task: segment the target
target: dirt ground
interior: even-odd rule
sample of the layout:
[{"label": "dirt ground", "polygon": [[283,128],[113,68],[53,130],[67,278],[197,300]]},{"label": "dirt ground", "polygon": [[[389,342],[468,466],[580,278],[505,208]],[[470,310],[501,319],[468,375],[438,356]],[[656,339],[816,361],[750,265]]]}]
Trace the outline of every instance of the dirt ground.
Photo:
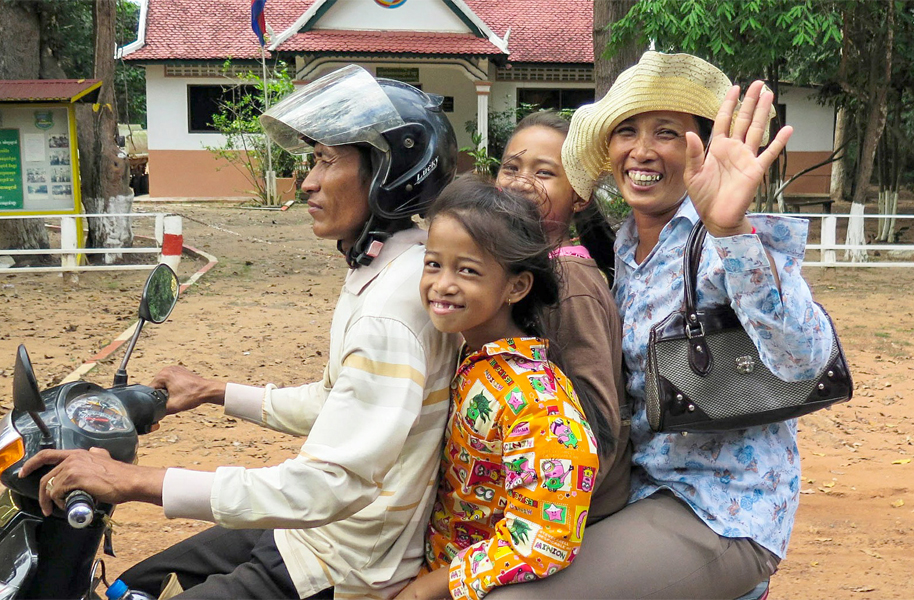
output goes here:
[{"label": "dirt ground", "polygon": [[[772,581],[772,599],[914,598],[914,424],[909,416],[914,408],[914,269],[807,269],[817,300],[825,306],[837,325],[855,379],[856,395],[850,403],[802,419],[800,443],[803,460],[802,499],[788,556]],[[226,204],[143,204],[137,210],[174,212],[184,216],[184,243],[215,255],[220,262],[185,293],[167,323],[147,326],[128,367],[132,382],[147,383],[161,366],[178,363],[205,375],[243,383],[291,385],[319,379],[325,359],[331,315],[346,266],[332,243],[313,238],[307,213],[299,204],[286,212],[246,209]],[[53,385],[107,345],[132,323],[145,271],[83,273],[75,282],[55,274],[9,274],[0,270],[0,414],[9,409],[15,347],[26,343],[42,387]],[[302,441],[223,416],[215,407],[166,418],[160,430],[141,439],[140,464],[209,469],[228,464],[256,467],[278,463],[296,453]],[[117,508],[114,544],[119,557],[107,559],[109,579],[142,558],[205,528],[206,524],[164,518],[159,507],[128,504]],[[119,350],[85,377],[108,386],[123,354]],[[183,281],[206,262],[185,257],[178,273]]]}]

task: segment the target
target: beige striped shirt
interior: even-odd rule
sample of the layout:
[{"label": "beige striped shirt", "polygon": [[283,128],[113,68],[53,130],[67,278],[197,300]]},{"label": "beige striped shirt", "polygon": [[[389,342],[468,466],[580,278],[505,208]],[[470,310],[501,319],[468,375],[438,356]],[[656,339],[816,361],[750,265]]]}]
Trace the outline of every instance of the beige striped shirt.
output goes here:
[{"label": "beige striped shirt", "polygon": [[226,412],[281,431],[308,436],[298,455],[277,466],[259,469],[220,467],[214,474],[170,469],[166,477],[163,501],[167,516],[209,519],[227,528],[273,528],[278,549],[302,598],[334,585],[336,598],[391,598],[418,570],[423,556],[423,536],[435,490],[442,435],[449,404],[448,386],[456,367],[457,338],[435,331],[419,299],[418,285],[422,270],[424,232],[414,229],[394,235],[371,265],[349,272],[332,320],[329,358],[322,381],[295,388],[254,388],[229,384],[226,394]]}]

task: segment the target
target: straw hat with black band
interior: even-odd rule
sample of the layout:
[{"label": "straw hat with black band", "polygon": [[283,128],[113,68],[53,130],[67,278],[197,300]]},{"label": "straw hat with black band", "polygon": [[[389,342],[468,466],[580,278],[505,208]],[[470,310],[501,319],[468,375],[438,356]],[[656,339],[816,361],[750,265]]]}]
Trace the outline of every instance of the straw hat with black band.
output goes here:
[{"label": "straw hat with black band", "polygon": [[[730,79],[719,69],[701,58],[687,54],[664,54],[648,50],[637,64],[621,73],[605,96],[596,103],[583,106],[574,113],[569,132],[562,149],[562,161],[567,176],[574,190],[584,199],[590,198],[597,180],[611,172],[609,157],[609,137],[619,123],[637,114],[654,111],[675,111],[699,116],[714,121],[728,91],[732,86]],[[776,115],[773,106],[769,112],[769,119]],[[762,144],[767,144],[768,136],[766,132]]]}]

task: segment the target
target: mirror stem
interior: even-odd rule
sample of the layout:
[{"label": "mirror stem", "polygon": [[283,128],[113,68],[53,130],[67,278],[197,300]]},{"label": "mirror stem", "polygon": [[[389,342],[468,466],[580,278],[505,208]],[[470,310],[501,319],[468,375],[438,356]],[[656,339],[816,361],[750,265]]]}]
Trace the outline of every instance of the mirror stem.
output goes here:
[{"label": "mirror stem", "polygon": [[41,433],[41,437],[40,444],[41,448],[54,448],[55,446],[51,432],[38,413],[34,411],[28,411],[28,413],[35,423]]},{"label": "mirror stem", "polygon": [[120,365],[114,377],[113,387],[123,387],[127,385],[128,379],[126,368],[127,364],[132,353],[145,322],[144,318],[140,318],[137,323],[134,333],[128,345],[127,349]]}]

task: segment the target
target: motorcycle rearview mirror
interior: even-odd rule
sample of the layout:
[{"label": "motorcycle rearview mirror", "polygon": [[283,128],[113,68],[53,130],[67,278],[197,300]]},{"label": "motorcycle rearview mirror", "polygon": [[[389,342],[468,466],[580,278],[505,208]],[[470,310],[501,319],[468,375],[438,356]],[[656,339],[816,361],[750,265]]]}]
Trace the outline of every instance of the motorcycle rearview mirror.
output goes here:
[{"label": "motorcycle rearview mirror", "polygon": [[28,413],[36,424],[42,435],[41,443],[42,447],[53,446],[53,442],[50,431],[39,415],[46,407],[41,395],[36,377],[27,351],[24,345],[20,344],[17,351],[13,380],[13,402],[16,409]]},{"label": "motorcycle rearview mirror", "polygon": [[167,319],[177,302],[179,294],[178,277],[167,264],[159,264],[152,271],[146,281],[142,294],[138,312],[139,318],[123,359],[114,377],[114,387],[122,387],[127,385],[127,376],[126,367],[144,324],[149,321],[158,325]]},{"label": "motorcycle rearview mirror", "polygon": [[167,264],[159,264],[148,277],[143,292],[139,308],[139,318],[157,324],[164,322],[169,316],[177,302],[179,293],[178,278],[172,269]]}]

